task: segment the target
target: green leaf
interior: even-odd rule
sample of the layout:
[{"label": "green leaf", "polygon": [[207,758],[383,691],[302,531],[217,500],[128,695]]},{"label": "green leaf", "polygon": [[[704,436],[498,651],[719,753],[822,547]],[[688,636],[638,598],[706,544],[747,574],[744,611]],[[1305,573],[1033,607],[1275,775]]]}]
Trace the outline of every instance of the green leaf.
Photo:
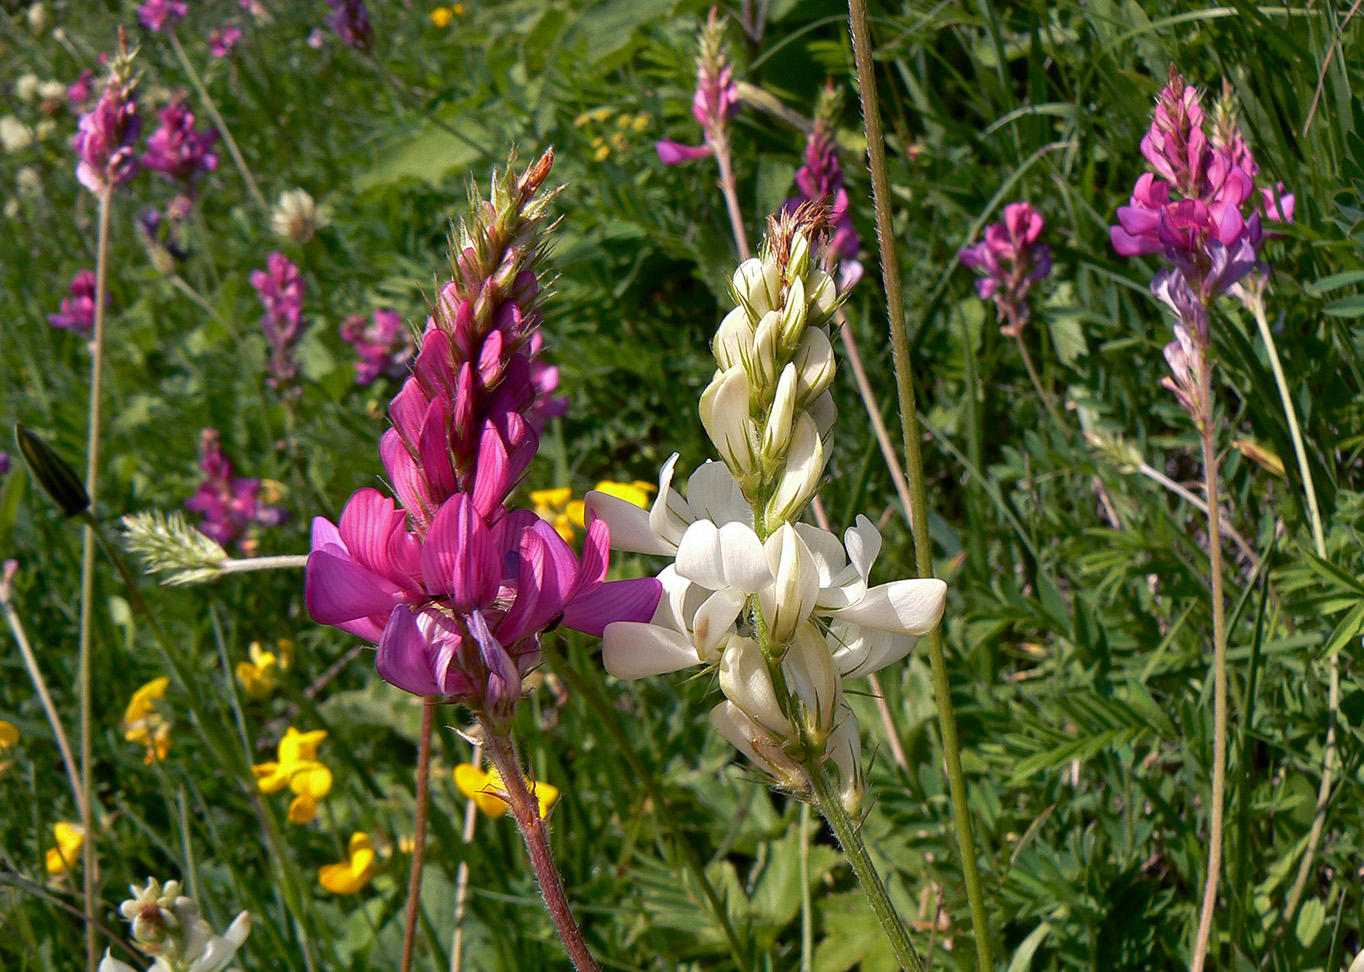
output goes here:
[{"label": "green leaf", "polygon": [[1033,958],[1037,950],[1050,933],[1052,929],[1049,923],[1043,922],[1032,931],[1016,949],[1008,967],[1008,972],[1030,972]]},{"label": "green leaf", "polygon": [[1364,295],[1354,295],[1337,301],[1324,307],[1322,311],[1325,315],[1342,318],[1353,318],[1364,316]]},{"label": "green leaf", "polygon": [[1359,601],[1339,623],[1324,647],[1322,657],[1328,660],[1348,644],[1364,630],[1364,601]]},{"label": "green leaf", "polygon": [[1311,283],[1304,284],[1303,291],[1310,296],[1317,297],[1326,292],[1337,289],[1364,281],[1364,270],[1350,270],[1329,275]]},{"label": "green leaf", "polygon": [[1325,908],[1320,899],[1314,898],[1307,901],[1301,906],[1296,923],[1295,934],[1301,944],[1305,947],[1310,947],[1317,937],[1324,925],[1325,917]]}]

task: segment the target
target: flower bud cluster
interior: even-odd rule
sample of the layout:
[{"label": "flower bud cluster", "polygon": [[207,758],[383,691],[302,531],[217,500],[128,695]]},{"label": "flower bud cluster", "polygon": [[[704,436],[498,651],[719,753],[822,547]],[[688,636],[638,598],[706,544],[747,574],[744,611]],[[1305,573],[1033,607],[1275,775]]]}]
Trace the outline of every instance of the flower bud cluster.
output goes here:
[{"label": "flower bud cluster", "polygon": [[608,524],[613,548],[674,558],[659,576],[664,592],[650,623],[618,621],[606,627],[602,658],[609,673],[627,679],[678,671],[697,664],[716,670],[724,700],[710,712],[712,725],[778,784],[797,794],[809,797],[826,760],[835,768],[839,801],[854,813],[864,794],[858,723],[844,697],[843,680],[866,675],[906,657],[918,636],[936,627],[945,606],[946,586],[939,580],[901,580],[873,587],[868,580],[882,542],[874,525],[863,516],[842,537],[797,520],[823,473],[835,411],[829,389],[835,370],[831,344],[823,327],[837,303],[834,283],[811,255],[826,212],[818,207],[803,207],[772,222],[760,259],[745,261],[733,278],[737,307],[723,320],[713,345],[719,369],[701,399],[701,419],[724,461],[705,463],[691,475],[685,497],[671,488],[676,455],[663,467],[657,498],[649,511],[604,492],[588,493],[585,510]]},{"label": "flower bud cluster", "polygon": [[723,319],[712,346],[719,369],[700,399],[700,417],[707,433],[749,502],[759,508],[758,529],[796,519],[814,495],[827,461],[826,441],[837,413],[830,390],[836,368],[832,345],[824,326],[838,302],[835,282],[812,260],[809,228],[825,216],[821,207],[808,206],[776,219],[761,257],[745,261],[734,274],[733,291],[737,306]]},{"label": "flower bud cluster", "polygon": [[[145,954],[154,958],[153,972],[220,972],[228,968],[250,932],[251,918],[248,912],[242,911],[220,937],[203,918],[195,901],[181,894],[180,882],[170,881],[163,884],[149,877],[145,887],[129,886],[132,897],[121,904],[120,912],[131,924],[132,944]],[[137,972],[130,965],[112,958],[107,951],[98,972]]]}]

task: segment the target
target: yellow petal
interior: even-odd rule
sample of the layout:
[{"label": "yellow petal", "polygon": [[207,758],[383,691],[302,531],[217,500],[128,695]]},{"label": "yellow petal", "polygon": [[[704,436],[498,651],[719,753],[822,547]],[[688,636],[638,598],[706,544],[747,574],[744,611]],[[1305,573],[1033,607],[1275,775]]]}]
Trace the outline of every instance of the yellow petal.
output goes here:
[{"label": "yellow petal", "polygon": [[155,762],[164,761],[168,756],[171,744],[169,724],[162,723],[155,731],[147,743],[147,751],[145,759],[146,764],[150,765]]},{"label": "yellow petal", "polygon": [[356,873],[349,862],[326,865],[319,869],[319,882],[325,890],[335,894],[354,894],[361,890],[373,876],[373,870],[368,868]]},{"label": "yellow petal", "polygon": [[45,862],[48,873],[55,876],[64,873],[75,865],[84,842],[84,830],[79,825],[63,821],[54,824],[54,834],[58,847],[47,850]]},{"label": "yellow petal", "polygon": [[19,737],[19,733],[17,729],[13,724],[0,719],[0,750],[7,749],[15,745],[18,741]]},{"label": "yellow petal", "polygon": [[144,719],[155,712],[154,699],[164,699],[169,682],[169,678],[164,676],[152,680],[136,690],[125,711],[124,723],[132,723]]},{"label": "yellow petal", "polygon": [[566,508],[565,514],[571,523],[580,529],[585,528],[585,505],[583,500],[576,500],[569,503]]},{"label": "yellow petal", "polygon": [[[560,514],[554,518],[553,522],[556,532],[567,542],[572,542],[576,534],[574,521],[570,513]],[[580,507],[582,503],[577,503]],[[575,504],[570,504],[570,509],[571,507]]]},{"label": "yellow petal", "polygon": [[509,808],[501,792],[502,781],[496,771],[486,772],[468,764],[461,764],[454,769],[455,782],[463,794],[473,800],[478,809],[490,818],[496,818],[505,814]]},{"label": "yellow petal", "polygon": [[551,808],[558,799],[560,792],[558,788],[546,782],[540,781],[532,784],[530,789],[532,794],[536,799],[539,806],[539,814],[542,819],[546,819]]},{"label": "yellow petal", "polygon": [[372,864],[375,858],[372,842],[368,834],[361,832],[356,832],[351,835],[348,847],[352,869],[358,872],[368,869]]},{"label": "yellow petal", "polygon": [[312,796],[304,794],[296,797],[291,803],[288,810],[288,819],[294,824],[307,824],[315,818],[319,804]]},{"label": "yellow petal", "polygon": [[561,509],[568,503],[572,496],[572,487],[559,487],[545,490],[532,491],[530,495],[531,501],[535,506],[544,506],[553,509]]},{"label": "yellow petal", "polygon": [[320,762],[310,761],[294,765],[289,775],[289,787],[297,795],[306,795],[315,799],[321,799],[329,793],[333,780],[331,771]]},{"label": "yellow petal", "polygon": [[327,738],[327,731],[319,730],[301,733],[290,725],[279,744],[278,751],[279,761],[286,764],[309,760],[316,760],[319,746]]},{"label": "yellow petal", "polygon": [[289,781],[289,771],[278,762],[268,762],[251,767],[257,779],[260,790],[265,793],[274,793],[285,787]]}]

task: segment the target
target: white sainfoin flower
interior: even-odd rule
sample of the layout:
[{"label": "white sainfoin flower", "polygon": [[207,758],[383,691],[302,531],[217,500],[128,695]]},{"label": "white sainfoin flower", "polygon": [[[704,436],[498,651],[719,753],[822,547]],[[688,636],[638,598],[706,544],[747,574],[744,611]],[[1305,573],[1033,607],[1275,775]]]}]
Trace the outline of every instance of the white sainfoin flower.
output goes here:
[{"label": "white sainfoin flower", "polygon": [[[175,880],[162,885],[150,877],[145,888],[130,887],[133,897],[121,903],[120,913],[132,923],[133,944],[155,960],[147,972],[236,972],[228,968],[249,934],[251,922],[249,912],[242,911],[221,936],[202,918],[195,901],[179,894],[180,886]],[[106,951],[98,972],[139,972],[134,967],[114,958]]]}]

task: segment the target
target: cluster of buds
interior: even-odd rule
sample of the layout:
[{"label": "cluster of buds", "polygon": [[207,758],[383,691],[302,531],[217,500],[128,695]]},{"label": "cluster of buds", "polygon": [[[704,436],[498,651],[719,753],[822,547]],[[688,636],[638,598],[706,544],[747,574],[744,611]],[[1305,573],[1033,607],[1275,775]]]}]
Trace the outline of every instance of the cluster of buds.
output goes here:
[{"label": "cluster of buds", "polygon": [[795,182],[800,195],[786,201],[784,209],[792,212],[804,202],[823,203],[829,207],[829,239],[825,254],[829,260],[838,262],[839,273],[838,278],[839,292],[844,293],[861,279],[863,267],[856,258],[860,249],[860,241],[851,217],[848,194],[844,186],[844,177],[835,142],[836,123],[842,104],[842,96],[831,79],[818,95],[814,117],[814,125],[805,145],[802,166],[795,172]]},{"label": "cluster of buds", "polygon": [[244,548],[248,545],[244,537],[251,526],[275,526],[285,521],[287,513],[283,508],[262,504],[261,499],[262,483],[259,478],[236,477],[233,463],[222,449],[218,431],[205,428],[202,432],[200,466],[204,479],[195,492],[184,504],[188,510],[202,514],[203,520],[196,526],[200,532],[222,546],[238,543]]},{"label": "cluster of buds", "polygon": [[[69,286],[71,296],[61,301],[59,311],[48,315],[49,322],[52,326],[61,329],[82,332],[89,332],[94,326],[96,303],[96,280],[94,272],[88,269],[82,269],[75,276]],[[108,294],[105,298],[106,308],[108,304]]]},{"label": "cluster of buds", "polygon": [[265,309],[261,324],[271,350],[271,357],[267,366],[271,376],[267,380],[272,388],[295,392],[299,368],[294,358],[294,350],[306,327],[306,322],[302,315],[303,301],[306,285],[297,266],[282,253],[274,252],[268,256],[266,269],[252,271],[250,281]]},{"label": "cluster of buds", "polygon": [[737,86],[734,81],[732,65],[725,40],[724,24],[716,8],[712,8],[705,26],[700,33],[696,83],[692,104],[692,115],[701,126],[704,136],[704,145],[693,146],[666,139],[656,142],[656,151],[661,162],[666,165],[674,165],[728,152],[728,125],[738,106]]},{"label": "cluster of buds", "polygon": [[662,469],[657,499],[648,511],[602,491],[587,494],[586,512],[610,524],[614,548],[674,558],[659,576],[665,593],[650,623],[622,621],[607,626],[603,658],[608,672],[626,679],[673,672],[699,664],[717,670],[724,699],[711,713],[712,724],[780,786],[809,797],[812,773],[823,773],[826,759],[836,767],[840,802],[851,813],[860,805],[864,789],[857,720],[844,699],[843,680],[866,675],[907,656],[917,637],[935,627],[945,606],[946,586],[938,580],[902,580],[873,587],[868,580],[882,543],[877,529],[863,516],[843,537],[797,521],[822,476],[835,411],[828,389],[836,370],[825,325],[836,305],[835,284],[813,259],[826,211],[809,205],[771,222],[761,257],[743,263],[734,277],[736,307],[723,320],[713,346],[719,370],[701,400],[702,421],[724,462],[702,464],[689,479],[685,497],[671,488],[676,455]]},{"label": "cluster of buds", "polygon": [[140,170],[135,145],[141,133],[141,121],[136,100],[129,56],[121,53],[114,63],[111,73],[97,102],[80,118],[72,146],[78,160],[76,174],[82,186],[97,196],[105,196],[132,180]]},{"label": "cluster of buds", "polygon": [[538,662],[541,633],[559,624],[598,636],[611,620],[647,620],[653,613],[662,587],[654,578],[606,583],[610,536],[604,521],[591,524],[579,559],[553,527],[530,510],[508,509],[503,504],[538,449],[538,434],[527,416],[537,400],[532,344],[540,319],[538,274],[552,191],[540,192],[553,160],[549,152],[518,177],[511,164],[494,182],[488,202],[471,196],[472,216],[459,230],[453,258],[453,280],[443,288],[424,331],[412,373],[389,407],[393,426],[380,441],[381,456],[402,507],[372,488],[354,494],[337,524],[316,519],[306,581],[306,601],[314,619],[378,644],[377,669],[383,678],[408,692],[463,701],[497,730],[505,730],[523,693],[522,677]]},{"label": "cluster of buds", "polygon": [[[222,972],[228,968],[249,934],[251,925],[250,913],[240,912],[226,931],[220,936],[203,918],[196,903],[182,893],[179,881],[160,882],[149,877],[145,887],[129,886],[132,897],[120,904],[120,914],[131,923],[132,943],[140,951],[155,959],[149,972]],[[138,972],[131,966],[114,958],[106,951],[98,972]]]},{"label": "cluster of buds", "polygon": [[141,163],[144,168],[162,173],[165,177],[187,189],[194,188],[204,176],[218,167],[218,156],[211,149],[219,136],[214,129],[195,131],[195,116],[186,106],[185,97],[176,98],[157,114],[161,124],[148,139],[146,152],[142,155]]},{"label": "cluster of buds", "polygon": [[137,13],[139,21],[145,28],[154,32],[161,32],[174,27],[175,23],[188,15],[188,5],[186,0],[146,0],[139,7]]},{"label": "cluster of buds", "polygon": [[374,311],[371,320],[362,315],[350,315],[340,324],[340,335],[356,351],[356,384],[371,385],[381,374],[400,379],[405,373],[413,351],[409,335],[400,315],[395,311],[381,308]]},{"label": "cluster of buds", "polygon": [[980,243],[960,249],[958,256],[964,266],[981,271],[982,275],[977,282],[977,291],[982,300],[994,300],[1003,335],[1018,337],[1030,315],[1026,297],[1032,285],[1050,274],[1052,264],[1049,246],[1038,242],[1044,226],[1043,217],[1028,202],[1017,202],[1005,206],[1003,220],[988,227]]}]

